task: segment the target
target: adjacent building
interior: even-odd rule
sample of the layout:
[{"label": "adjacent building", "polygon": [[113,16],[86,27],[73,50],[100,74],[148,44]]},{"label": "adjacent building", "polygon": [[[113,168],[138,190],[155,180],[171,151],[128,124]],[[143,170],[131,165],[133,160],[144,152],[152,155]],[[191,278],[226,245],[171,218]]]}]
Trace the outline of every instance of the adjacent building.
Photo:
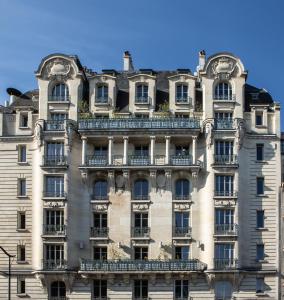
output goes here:
[{"label": "adjacent building", "polygon": [[[53,54],[44,58],[35,73],[39,89],[23,93],[9,88],[10,100],[0,111],[0,245],[15,256],[12,263],[12,299],[28,298],[54,300],[97,299],[162,299],[280,299],[281,282],[280,273],[280,214],[281,158],[280,107],[266,90],[247,84],[247,71],[239,58],[230,53],[218,53],[207,58],[201,50],[196,73],[184,68],[171,71],[157,71],[150,69],[135,69],[129,52],[124,52],[123,71],[109,70],[95,72],[82,66],[77,56]],[[6,299],[8,278],[0,273],[0,299]],[[0,254],[0,268],[5,271],[8,267],[6,256]]]}]

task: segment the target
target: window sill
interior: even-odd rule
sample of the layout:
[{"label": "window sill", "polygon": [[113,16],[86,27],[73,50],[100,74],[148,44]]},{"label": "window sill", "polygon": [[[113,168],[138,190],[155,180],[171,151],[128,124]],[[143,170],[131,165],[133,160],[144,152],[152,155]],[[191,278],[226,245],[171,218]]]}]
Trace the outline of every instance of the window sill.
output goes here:
[{"label": "window sill", "polygon": [[268,127],[264,125],[263,125],[255,125],[255,128],[258,129],[264,129]]},{"label": "window sill", "polygon": [[266,296],[268,295],[264,292],[256,292],[256,294],[255,295],[259,297]]},{"label": "window sill", "polygon": [[20,126],[19,129],[24,130],[29,130],[31,128],[29,127],[24,127]]},{"label": "window sill", "polygon": [[268,162],[264,160],[255,160],[255,163],[263,164],[267,164]]},{"label": "window sill", "polygon": [[268,261],[264,259],[259,260],[257,259],[256,258],[256,263],[268,263]]},{"label": "window sill", "polygon": [[22,264],[20,265],[28,264],[28,261],[21,261],[17,260],[17,264]]},{"label": "window sill", "polygon": [[46,103],[51,104],[68,104],[69,106],[70,102],[69,100],[55,101],[50,100]]},{"label": "window sill", "polygon": [[16,296],[20,298],[22,298],[29,297],[27,293],[17,293]]},{"label": "window sill", "polygon": [[29,165],[29,163],[27,161],[23,162],[18,161],[18,163],[17,161],[18,165]]},{"label": "window sill", "polygon": [[108,106],[111,104],[108,102],[103,103],[99,102],[95,102],[95,104],[94,102],[95,106]]},{"label": "window sill", "polygon": [[268,231],[268,228],[262,227],[256,227],[255,230],[260,231]]},{"label": "window sill", "polygon": [[17,195],[17,198],[22,199],[27,199],[30,198],[26,195]]},{"label": "window sill", "polygon": [[267,198],[269,196],[265,194],[256,194],[256,197],[260,197]]},{"label": "window sill", "polygon": [[29,232],[28,229],[24,229],[18,228],[15,230],[18,232]]}]

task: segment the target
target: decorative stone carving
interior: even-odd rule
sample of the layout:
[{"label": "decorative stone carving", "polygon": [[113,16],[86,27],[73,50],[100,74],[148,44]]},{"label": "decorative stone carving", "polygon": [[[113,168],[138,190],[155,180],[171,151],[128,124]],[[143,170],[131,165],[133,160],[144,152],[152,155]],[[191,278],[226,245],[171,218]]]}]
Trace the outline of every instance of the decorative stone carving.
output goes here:
[{"label": "decorative stone carving", "polygon": [[176,203],[174,205],[174,210],[177,211],[185,211],[190,209],[190,205],[191,204],[187,203],[182,204]]},{"label": "decorative stone carving", "polygon": [[102,212],[103,212],[107,211],[108,207],[108,205],[106,204],[93,204],[93,211]]},{"label": "decorative stone carving", "polygon": [[210,148],[213,143],[214,134],[213,129],[214,131],[214,127],[213,120],[208,120],[205,125],[205,130],[206,144],[208,149]]},{"label": "decorative stone carving", "polygon": [[166,185],[167,190],[171,190],[171,181],[172,175],[171,171],[167,170],[166,172],[165,170]]},{"label": "decorative stone carving", "polygon": [[51,79],[59,81],[65,81],[70,78],[71,78],[73,73],[73,69],[70,64],[70,62],[66,60],[61,58],[57,58],[47,63],[43,77],[50,80]]},{"label": "decorative stone carving", "polygon": [[124,187],[124,183],[125,179],[123,176],[124,175],[120,175],[116,176],[116,181],[115,179],[116,187],[121,189],[122,188]]},{"label": "decorative stone carving", "polygon": [[149,204],[147,203],[143,203],[145,204],[133,204],[132,208],[134,212],[135,211],[148,211],[149,207]]},{"label": "decorative stone carving", "polygon": [[38,120],[35,125],[34,134],[35,141],[38,148],[42,146],[43,142],[43,134],[42,121],[40,120]]},{"label": "decorative stone carving", "polygon": [[161,174],[160,173],[157,177],[156,181],[157,185],[157,188],[160,189],[164,189],[166,185],[166,179],[165,175]]},{"label": "decorative stone carving", "polygon": [[207,273],[206,273],[206,280],[210,290],[212,290],[214,288],[215,278],[215,274]]},{"label": "decorative stone carving", "polygon": [[212,63],[212,71],[215,77],[221,79],[229,79],[231,78],[234,71],[235,71],[236,65],[236,61],[230,58],[226,57],[221,57]]},{"label": "decorative stone carving", "polygon": [[155,192],[156,190],[156,170],[151,170],[150,173],[150,180],[151,188],[152,192]]},{"label": "decorative stone carving", "polygon": [[74,124],[70,123],[72,122],[67,122],[65,128],[65,138],[67,142],[67,146],[68,146],[70,151],[72,150],[72,146],[75,133],[75,128]]},{"label": "decorative stone carving", "polygon": [[110,194],[111,193],[113,194],[115,191],[115,176],[114,171],[108,171],[108,181],[110,190]]},{"label": "decorative stone carving", "polygon": [[235,136],[238,149],[239,150],[240,150],[243,144],[243,142],[245,135],[246,130],[245,125],[245,124],[244,120],[240,119],[236,119],[235,122],[236,122],[235,127],[236,127],[236,131]]},{"label": "decorative stone carving", "polygon": [[125,254],[124,254],[121,246],[120,248],[117,244],[113,243],[109,246],[109,251],[110,259],[121,259],[126,258]]},{"label": "decorative stone carving", "polygon": [[123,170],[123,175],[124,181],[123,186],[124,184],[124,191],[130,190],[129,189],[129,171],[125,170]]}]

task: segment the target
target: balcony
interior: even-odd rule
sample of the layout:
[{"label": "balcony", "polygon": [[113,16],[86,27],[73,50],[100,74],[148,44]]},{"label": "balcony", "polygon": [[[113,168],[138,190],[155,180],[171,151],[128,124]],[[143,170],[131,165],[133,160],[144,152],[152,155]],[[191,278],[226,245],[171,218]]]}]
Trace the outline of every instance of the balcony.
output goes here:
[{"label": "balcony", "polygon": [[235,191],[215,191],[214,193],[214,197],[215,197],[232,198],[230,197],[235,198],[237,197],[237,192]]},{"label": "balcony", "polygon": [[237,235],[238,233],[238,225],[236,224],[215,224],[215,235],[229,236],[230,235]]},{"label": "balcony", "polygon": [[65,121],[58,121],[50,120],[46,120],[45,123],[45,130],[48,131],[64,131],[65,129]]},{"label": "balcony", "polygon": [[120,118],[104,119],[94,118],[79,120],[78,125],[79,130],[117,130],[134,129],[135,131],[139,130],[152,129],[158,130],[167,129],[201,129],[199,118],[183,118],[157,117],[155,118]]},{"label": "balcony", "polygon": [[64,225],[57,225],[51,224],[53,225],[48,224],[44,224],[43,227],[43,234],[45,235],[60,236],[64,236],[66,233],[66,226]]},{"label": "balcony", "polygon": [[189,194],[187,195],[173,195],[172,198],[173,201],[188,201],[190,200],[190,196]]},{"label": "balcony", "polygon": [[91,227],[90,233],[90,237],[93,238],[108,238],[109,228],[107,227]]},{"label": "balcony", "polygon": [[107,104],[111,103],[111,99],[107,96],[103,96],[101,97],[96,97],[95,100],[95,105],[109,105]]},{"label": "balcony", "polygon": [[127,157],[129,158],[128,159],[129,165],[134,166],[142,166],[140,165],[144,166],[144,165],[146,166],[150,164],[150,158],[147,154],[147,156],[143,155],[131,155]]},{"label": "balcony", "polygon": [[43,158],[43,167],[67,167],[67,160],[66,156],[62,155],[44,155]]},{"label": "balcony", "polygon": [[203,263],[196,259],[186,260],[170,260],[166,261],[156,260],[107,260],[105,261],[97,260],[81,259],[80,264],[80,272],[93,272],[126,273],[126,272],[131,273],[157,272],[161,273],[168,272],[180,272],[199,271],[203,271],[208,267]]},{"label": "balcony", "polygon": [[132,227],[132,229],[131,236],[135,238],[149,238],[150,236],[150,228],[148,227]]},{"label": "balcony", "polygon": [[231,119],[215,119],[215,129],[218,130],[233,130],[234,128],[234,121]]},{"label": "balcony", "polygon": [[217,165],[231,165],[236,164],[238,163],[237,159],[237,155],[236,155],[230,154],[232,155],[214,155],[214,164]]},{"label": "balcony", "polygon": [[54,191],[46,190],[48,191],[44,191],[43,194],[44,198],[66,198],[66,193],[63,191]]},{"label": "balcony", "polygon": [[171,156],[170,160],[170,164],[174,166],[186,166],[193,165],[192,156],[186,155],[174,155],[172,156]]},{"label": "balcony", "polygon": [[234,94],[224,94],[220,95],[215,95],[213,96],[213,100],[222,101],[236,101],[236,95]]},{"label": "balcony", "polygon": [[238,263],[237,259],[231,258],[215,258],[214,261],[214,269],[220,270],[229,269],[236,269],[238,267]]},{"label": "balcony", "polygon": [[147,96],[136,96],[135,99],[135,104],[150,104],[151,100],[151,97]]},{"label": "balcony", "polygon": [[54,271],[59,270],[63,270],[67,269],[67,261],[63,259],[60,259],[56,260],[43,260],[42,262],[42,266],[43,270],[52,270]]},{"label": "balcony", "polygon": [[48,101],[53,102],[62,102],[66,103],[70,102],[70,97],[69,95],[55,96],[51,95],[48,97]]},{"label": "balcony", "polygon": [[191,237],[192,229],[191,227],[177,227],[177,226],[173,228],[173,236],[176,237]]},{"label": "balcony", "polygon": [[106,166],[108,163],[108,159],[107,155],[96,155],[94,156],[86,156],[86,166]]},{"label": "balcony", "polygon": [[186,95],[182,96],[176,96],[175,100],[176,104],[187,104],[192,105],[192,98],[188,96],[184,96]]},{"label": "balcony", "polygon": [[143,201],[148,201],[150,200],[150,196],[148,195],[132,195],[132,200]]}]

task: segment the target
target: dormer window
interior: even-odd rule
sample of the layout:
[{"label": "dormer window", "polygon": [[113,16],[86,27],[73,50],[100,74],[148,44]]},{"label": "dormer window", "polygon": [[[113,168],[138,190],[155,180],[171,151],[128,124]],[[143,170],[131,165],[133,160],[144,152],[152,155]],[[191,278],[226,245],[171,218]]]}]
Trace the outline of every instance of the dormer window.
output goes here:
[{"label": "dormer window", "polygon": [[108,103],[108,85],[104,84],[102,85],[98,85],[97,88],[97,94],[95,102],[98,103],[106,103],[104,104]]},{"label": "dormer window", "polygon": [[52,94],[50,100],[53,101],[69,101],[69,90],[67,85],[62,83],[55,85],[52,90]]},{"label": "dormer window", "polygon": [[188,103],[189,98],[188,97],[188,86],[185,84],[180,84],[176,86],[176,103]]},{"label": "dormer window", "polygon": [[20,115],[20,128],[28,128],[28,114],[23,113],[21,114]]},{"label": "dormer window", "polygon": [[233,100],[232,93],[232,88],[230,84],[231,83],[224,82],[219,82],[215,88],[214,99],[217,100]]},{"label": "dormer window", "polygon": [[139,104],[148,104],[149,102],[148,89],[148,85],[144,84],[138,84],[136,88],[136,97],[135,102]]}]

